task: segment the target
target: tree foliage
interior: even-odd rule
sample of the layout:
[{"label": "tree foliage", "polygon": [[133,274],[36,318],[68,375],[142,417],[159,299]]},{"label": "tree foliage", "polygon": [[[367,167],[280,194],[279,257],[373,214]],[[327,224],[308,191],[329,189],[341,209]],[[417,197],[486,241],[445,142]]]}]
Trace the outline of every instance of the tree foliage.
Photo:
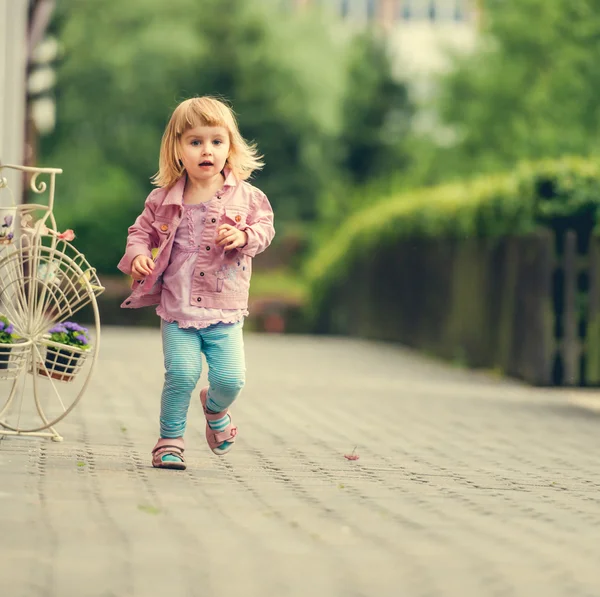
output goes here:
[{"label": "tree foliage", "polygon": [[503,0],[484,3],[483,22],[480,42],[476,51],[468,56],[457,59],[456,68],[443,82],[440,106],[443,120],[454,128],[458,141],[440,157],[446,173],[464,173],[479,170],[493,171],[524,159],[559,156],[565,154],[589,154],[598,150],[600,135],[600,100],[597,93],[600,81],[600,0]]},{"label": "tree foliage", "polygon": [[349,59],[348,89],[343,102],[343,128],[340,138],[343,153],[342,164],[352,182],[362,184],[375,177],[388,175],[390,171],[403,168],[407,160],[407,141],[413,110],[406,84],[396,79],[392,73],[392,66],[385,40],[372,31],[368,31],[353,41]]},{"label": "tree foliage", "polygon": [[405,110],[404,90],[390,79],[388,62],[379,46],[359,43],[348,52],[349,43],[332,36],[327,23],[311,12],[286,16],[272,0],[251,3],[243,0],[101,0],[92,3],[73,0],[61,0],[53,26],[62,46],[62,59],[58,70],[56,131],[42,141],[42,162],[65,169],[58,186],[57,214],[61,227],[73,227],[78,235],[77,244],[103,272],[113,272],[124,245],[126,231],[151,188],[150,179],[157,169],[160,139],[170,113],[180,100],[196,95],[214,95],[232,102],[244,138],[256,141],[267,165],[253,180],[271,199],[279,222],[312,222],[319,216],[319,204],[326,190],[343,180],[362,181],[401,164],[394,140],[384,135],[396,105]]}]

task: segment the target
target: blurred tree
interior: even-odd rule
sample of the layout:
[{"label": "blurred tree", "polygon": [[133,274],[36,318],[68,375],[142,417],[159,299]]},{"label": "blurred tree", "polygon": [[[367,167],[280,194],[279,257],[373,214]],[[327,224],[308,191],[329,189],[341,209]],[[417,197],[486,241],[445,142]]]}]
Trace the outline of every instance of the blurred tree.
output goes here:
[{"label": "blurred tree", "polygon": [[[344,70],[340,62],[342,53],[330,38],[326,27],[313,18],[296,15],[288,17],[277,10],[277,3],[266,1],[251,4],[240,0],[213,0],[213,9],[203,14],[199,24],[210,47],[219,49],[218,55],[198,69],[198,78],[208,82],[207,92],[231,98],[234,107],[239,114],[242,132],[248,138],[256,140],[265,157],[266,167],[256,178],[257,183],[271,198],[280,220],[313,220],[316,215],[316,203],[329,177],[338,175],[334,156],[329,150],[340,119],[337,115],[343,90]],[[313,68],[318,61],[320,68]]]},{"label": "blurred tree", "polygon": [[384,46],[370,34],[357,39],[334,35],[329,22],[312,10],[287,15],[277,0],[250,2],[238,0],[127,0],[100,0],[92,3],[75,0],[59,0],[53,27],[61,43],[62,57],[57,76],[57,129],[42,141],[41,152],[43,163],[65,168],[58,185],[57,217],[60,227],[72,227],[78,236],[77,245],[103,273],[116,273],[115,267],[124,247],[126,230],[142,207],[144,197],[151,188],[150,178],[157,169],[160,139],[172,108],[189,96],[211,94],[232,101],[243,136],[257,143],[267,165],[253,180],[271,198],[279,223],[312,222],[321,216],[324,197],[334,195],[348,207],[349,186],[384,177],[404,166],[407,140],[404,134],[411,111],[405,87],[394,80]]},{"label": "blurred tree", "polygon": [[394,74],[386,40],[377,34],[377,30],[368,30],[351,39],[347,60],[347,82],[342,107],[340,132],[336,140],[336,152],[341,170],[339,179],[331,180],[319,206],[319,219],[318,232],[313,239],[313,245],[319,245],[340,224],[340,215],[344,218],[350,213],[363,206],[366,198],[380,197],[406,184],[408,168],[414,168],[414,139],[411,130],[415,107],[409,93],[408,85]]},{"label": "blurred tree", "polygon": [[[233,102],[243,136],[257,142],[268,166],[256,178],[257,184],[269,195],[280,219],[314,219],[315,203],[329,176],[336,176],[335,160],[329,149],[336,134],[341,93],[343,89],[343,68],[339,68],[340,54],[323,27],[301,20],[284,22],[266,18],[263,9],[242,0],[178,0],[168,3],[158,0],[105,0],[93,3],[64,0],[59,3],[54,27],[64,48],[57,89],[58,127],[42,144],[42,161],[65,168],[59,183],[58,214],[60,226],[89,229],[87,221],[93,209],[106,215],[106,203],[111,205],[112,217],[95,218],[96,233],[93,242],[103,238],[102,248],[91,246],[92,236],[78,233],[79,245],[94,262],[106,262],[106,271],[113,271],[124,244],[126,229],[151,187],[149,180],[157,168],[160,139],[171,110],[183,99],[195,95],[217,95]],[[307,50],[302,56],[285,37],[286,32]],[[305,60],[318,57],[323,69],[307,69]],[[100,249],[108,254],[105,258],[95,257]]]},{"label": "blurred tree", "polygon": [[600,137],[600,101],[597,91],[600,85],[600,0],[491,0],[484,4],[483,28],[478,49],[471,55],[456,60],[456,68],[443,82],[440,105],[443,120],[453,127],[457,140],[437,158],[441,168],[447,175],[451,172],[465,174],[477,170],[497,170],[513,164],[516,160],[573,153],[586,154],[598,150]]},{"label": "blurred tree", "polygon": [[393,75],[391,61],[387,51],[385,39],[370,30],[353,40],[349,60],[349,81],[343,105],[343,123],[340,141],[343,148],[342,163],[352,182],[361,184],[377,176],[387,175],[391,172],[404,169],[408,155],[408,134],[414,109],[410,101],[407,86]]}]

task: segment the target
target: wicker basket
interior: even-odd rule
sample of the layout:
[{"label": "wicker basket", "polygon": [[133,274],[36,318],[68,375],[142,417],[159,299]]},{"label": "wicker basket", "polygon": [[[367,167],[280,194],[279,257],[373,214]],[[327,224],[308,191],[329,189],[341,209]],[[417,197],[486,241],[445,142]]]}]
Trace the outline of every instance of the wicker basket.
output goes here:
[{"label": "wicker basket", "polygon": [[0,380],[13,380],[17,378],[25,366],[31,351],[32,342],[28,340],[19,339],[12,343],[0,343]]},{"label": "wicker basket", "polygon": [[43,345],[45,346],[44,361],[38,365],[38,375],[46,376],[58,381],[67,382],[73,381],[81,370],[86,360],[92,354],[92,349],[82,349],[74,346],[57,343],[49,340],[44,340]]}]

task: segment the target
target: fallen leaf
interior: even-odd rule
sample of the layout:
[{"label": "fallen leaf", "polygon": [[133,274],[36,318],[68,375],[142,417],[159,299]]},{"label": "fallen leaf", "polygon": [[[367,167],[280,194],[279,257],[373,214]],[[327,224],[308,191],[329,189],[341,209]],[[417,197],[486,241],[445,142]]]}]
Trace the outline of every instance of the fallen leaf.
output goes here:
[{"label": "fallen leaf", "polygon": [[138,505],[138,510],[139,510],[146,513],[156,515],[160,513],[160,509],[151,505],[141,504]]},{"label": "fallen leaf", "polygon": [[345,454],[344,457],[348,460],[354,461],[359,459],[360,457],[356,452],[356,450],[357,446],[355,446],[351,454]]}]

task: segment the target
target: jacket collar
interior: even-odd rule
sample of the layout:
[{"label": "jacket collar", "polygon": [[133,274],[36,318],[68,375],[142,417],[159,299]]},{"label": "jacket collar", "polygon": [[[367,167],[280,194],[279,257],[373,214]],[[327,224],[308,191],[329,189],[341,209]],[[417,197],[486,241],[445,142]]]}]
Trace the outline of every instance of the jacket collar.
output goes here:
[{"label": "jacket collar", "polygon": [[[183,193],[188,174],[183,174],[168,191],[163,205],[168,205],[172,204],[183,205]],[[237,180],[231,169],[226,167],[223,172],[225,179],[223,188],[221,192],[225,191],[229,187],[234,187],[238,185]]]}]

